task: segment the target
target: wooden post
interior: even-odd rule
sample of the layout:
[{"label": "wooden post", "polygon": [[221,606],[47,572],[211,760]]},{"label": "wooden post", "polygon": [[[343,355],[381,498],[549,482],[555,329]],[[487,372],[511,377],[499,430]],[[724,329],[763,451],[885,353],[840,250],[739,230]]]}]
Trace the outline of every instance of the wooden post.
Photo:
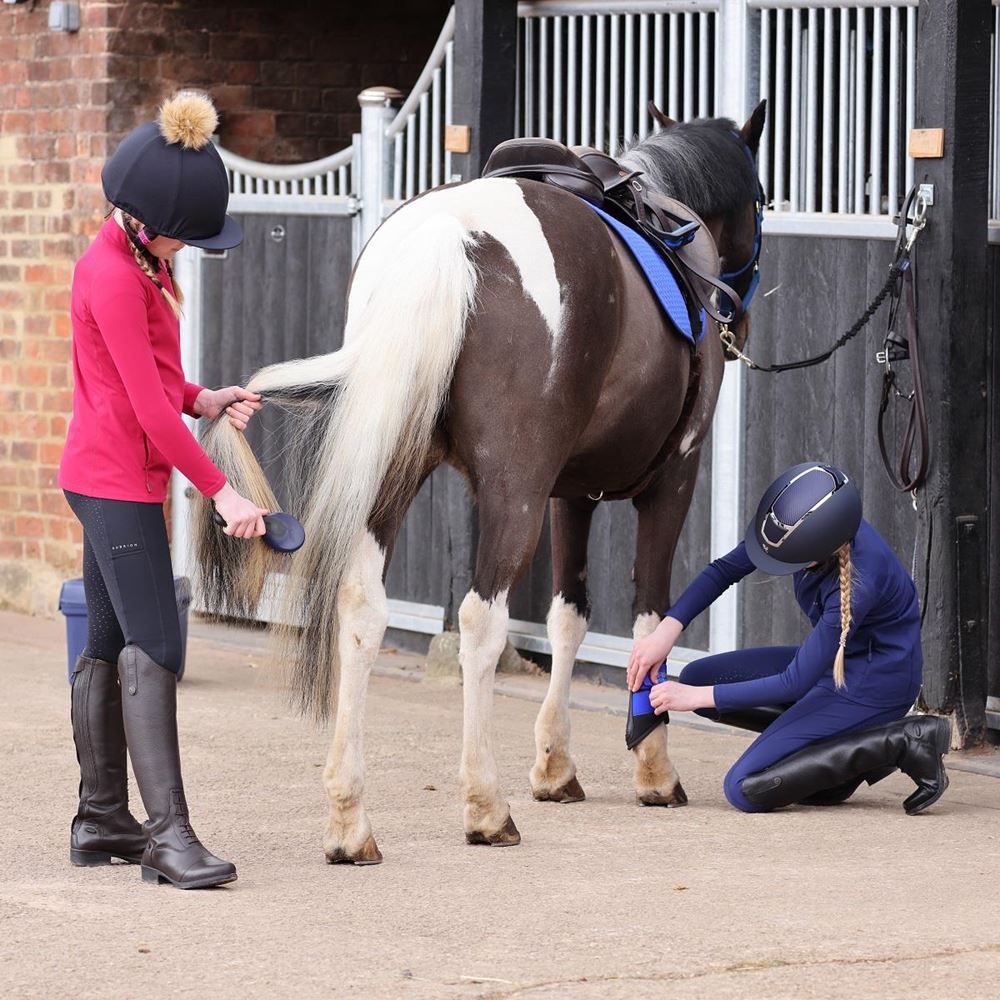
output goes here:
[{"label": "wooden post", "polygon": [[[465,181],[479,176],[486,160],[497,143],[513,137],[516,90],[516,37],[517,19],[516,0],[455,0],[454,95],[453,123],[459,129],[468,128],[468,153],[453,153],[453,170]],[[446,481],[449,526],[448,533],[451,585],[445,612],[446,628],[457,629],[458,609],[472,582],[478,533],[478,521],[465,481],[449,470]]]},{"label": "wooden post", "polygon": [[465,181],[478,177],[487,158],[497,144],[513,136],[516,93],[516,44],[517,12],[516,0],[455,0],[455,71],[453,123],[470,127],[468,154],[453,154],[454,169]]},{"label": "wooden post", "polygon": [[924,701],[933,711],[954,712],[962,746],[974,746],[985,739],[988,560],[984,554],[988,494],[986,381],[988,341],[986,311],[990,31],[990,0],[923,0],[919,6],[915,125],[919,128],[944,128],[944,156],[916,161],[916,181],[934,184],[934,205],[928,211],[928,226],[918,240],[916,270],[925,390],[932,443],[932,464],[928,482],[918,500],[917,578],[924,609]]}]

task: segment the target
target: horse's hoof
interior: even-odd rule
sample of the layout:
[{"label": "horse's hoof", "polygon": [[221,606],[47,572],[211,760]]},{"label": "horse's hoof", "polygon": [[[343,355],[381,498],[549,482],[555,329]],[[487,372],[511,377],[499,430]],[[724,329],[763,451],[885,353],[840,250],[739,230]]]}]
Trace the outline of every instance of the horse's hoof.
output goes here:
[{"label": "horse's hoof", "polygon": [[637,793],[637,798],[640,804],[646,806],[679,807],[688,804],[688,797],[679,781],[670,793],[664,794],[654,789],[643,793]]},{"label": "horse's hoof", "polygon": [[570,803],[584,801],[586,797],[585,793],[576,776],[557,789],[543,788],[533,792],[533,797],[539,801],[552,801],[562,803]]},{"label": "horse's hoof", "polygon": [[507,821],[500,830],[492,834],[487,834],[477,831],[466,833],[466,842],[471,845],[484,845],[501,847],[514,846],[520,844],[521,838],[518,830],[511,816],[508,815]]},{"label": "horse's hoof", "polygon": [[378,848],[373,836],[371,834],[360,849],[354,852],[348,852],[339,847],[326,852],[326,859],[328,864],[352,864],[360,866],[380,864],[383,860],[382,854]]}]

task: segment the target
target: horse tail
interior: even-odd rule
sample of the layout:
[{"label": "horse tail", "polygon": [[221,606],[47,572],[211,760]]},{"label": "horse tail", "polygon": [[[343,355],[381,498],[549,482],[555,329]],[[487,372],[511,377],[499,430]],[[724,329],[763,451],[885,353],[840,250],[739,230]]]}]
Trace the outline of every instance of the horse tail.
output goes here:
[{"label": "horse tail", "polygon": [[[319,719],[334,708],[338,675],[338,591],[348,564],[370,523],[410,495],[425,470],[432,435],[448,392],[476,289],[476,270],[468,252],[475,238],[455,216],[437,213],[402,235],[398,218],[392,243],[384,230],[372,237],[352,276],[344,347],[336,353],[273,365],[256,373],[247,387],[307,418],[292,431],[297,473],[304,486],[305,545],[292,559],[277,627],[279,658],[288,668],[299,709]],[[252,482],[260,470],[249,451],[230,447],[231,434],[222,430],[207,443],[226,446],[237,467],[250,474],[233,485]]]}]

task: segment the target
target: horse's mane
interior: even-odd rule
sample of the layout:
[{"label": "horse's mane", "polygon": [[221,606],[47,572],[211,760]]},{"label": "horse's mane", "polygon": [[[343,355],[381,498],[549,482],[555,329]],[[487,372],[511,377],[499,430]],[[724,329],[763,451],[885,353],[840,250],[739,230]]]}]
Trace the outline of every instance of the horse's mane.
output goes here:
[{"label": "horse's mane", "polygon": [[706,118],[680,123],[631,144],[620,158],[621,162],[644,173],[650,183],[664,194],[685,204],[704,219],[731,215],[756,198],[758,190],[756,172],[734,121],[724,118]]}]

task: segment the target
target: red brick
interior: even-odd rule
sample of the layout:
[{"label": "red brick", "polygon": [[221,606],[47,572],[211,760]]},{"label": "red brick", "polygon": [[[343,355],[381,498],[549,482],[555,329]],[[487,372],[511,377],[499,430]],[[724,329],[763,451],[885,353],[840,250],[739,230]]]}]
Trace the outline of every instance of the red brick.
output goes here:
[{"label": "red brick", "polygon": [[[41,498],[41,510],[46,513],[64,517],[67,512],[67,505],[65,499],[61,494],[55,493],[44,493]],[[53,532],[52,528],[54,524],[63,524],[66,522],[51,520],[48,523],[48,531],[49,537],[57,537]],[[64,526],[63,532],[59,537],[66,537],[67,533]]]},{"label": "red brick", "polygon": [[55,466],[59,464],[62,454],[64,443],[61,442],[57,444],[47,443],[42,443],[39,447],[40,460],[43,465],[50,465]]},{"label": "red brick", "polygon": [[24,558],[24,543],[18,540],[7,538],[0,535],[0,558],[6,558],[14,560],[18,560]]},{"label": "red brick", "polygon": [[64,514],[63,518],[52,518],[48,521],[47,528],[48,536],[54,540],[65,541],[71,540],[70,526],[65,517],[67,505],[63,496],[56,494],[46,495],[46,502],[51,495],[54,499],[53,508],[58,504],[59,509],[50,510],[46,505],[45,509],[54,514]]},{"label": "red brick", "polygon": [[44,523],[41,517],[25,515],[16,516],[14,523],[14,534],[23,538],[40,538],[44,536]]},{"label": "red brick", "polygon": [[[44,314],[34,314],[27,317],[24,323],[24,328],[26,333],[34,335],[45,335],[50,331],[52,322],[51,316]],[[30,268],[25,269],[30,271]]]}]

